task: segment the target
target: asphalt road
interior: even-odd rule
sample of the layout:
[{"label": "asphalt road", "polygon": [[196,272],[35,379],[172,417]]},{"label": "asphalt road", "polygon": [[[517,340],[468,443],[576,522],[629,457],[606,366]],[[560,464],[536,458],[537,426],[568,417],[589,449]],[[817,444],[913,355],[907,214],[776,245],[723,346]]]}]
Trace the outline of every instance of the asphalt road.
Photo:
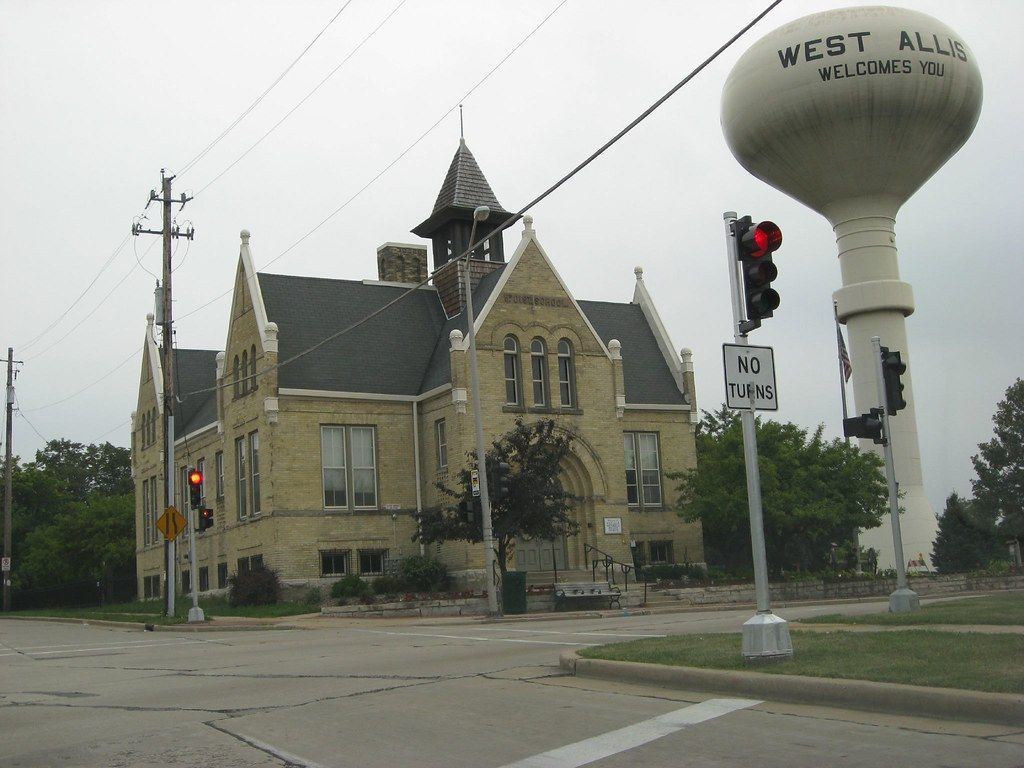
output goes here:
[{"label": "asphalt road", "polygon": [[[485,624],[477,620],[311,620],[297,630],[183,633],[37,622],[0,621],[0,766],[125,766],[311,767],[372,766],[567,768],[578,766],[784,766],[788,768],[831,766],[1024,766],[1024,724],[1018,729],[743,700],[567,677],[557,667],[558,654],[565,649],[638,637],[688,632],[737,631],[749,610]],[[836,607],[780,610],[788,618],[835,611]],[[879,610],[877,605],[844,606],[849,612]]]}]

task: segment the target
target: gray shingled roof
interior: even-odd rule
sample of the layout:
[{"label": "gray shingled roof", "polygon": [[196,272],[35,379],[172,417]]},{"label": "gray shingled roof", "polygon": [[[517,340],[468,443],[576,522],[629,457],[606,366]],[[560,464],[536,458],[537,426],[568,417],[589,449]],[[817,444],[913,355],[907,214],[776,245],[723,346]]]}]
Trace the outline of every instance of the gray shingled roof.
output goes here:
[{"label": "gray shingled roof", "polygon": [[[433,289],[419,289],[361,326],[330,341],[279,370],[279,387],[401,395],[418,395],[446,320],[436,293]],[[279,325],[279,361],[284,362],[366,316],[403,294],[408,289],[357,281],[289,276],[259,273],[258,277],[268,318]]]},{"label": "gray shingled roof", "polygon": [[628,403],[647,404],[685,404],[686,400],[676,384],[655,337],[639,305],[592,301],[579,301],[578,303],[606,345],[612,339],[618,339],[622,346],[623,370],[626,399]]},{"label": "gray shingled roof", "polygon": [[[179,393],[187,393],[214,387],[216,383],[216,350],[176,349],[174,366],[175,390]],[[176,405],[174,430],[176,439],[217,422],[215,393],[211,391],[193,395],[186,396]]]}]

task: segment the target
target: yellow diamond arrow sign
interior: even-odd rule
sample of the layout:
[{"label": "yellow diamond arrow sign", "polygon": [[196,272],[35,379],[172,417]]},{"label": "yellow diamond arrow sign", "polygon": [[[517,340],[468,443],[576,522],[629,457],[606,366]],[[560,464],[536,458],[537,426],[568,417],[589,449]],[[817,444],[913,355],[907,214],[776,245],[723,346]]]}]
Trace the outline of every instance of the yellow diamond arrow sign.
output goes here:
[{"label": "yellow diamond arrow sign", "polygon": [[167,540],[173,540],[185,529],[187,521],[181,513],[172,505],[157,519],[156,524],[159,531],[164,535]]}]

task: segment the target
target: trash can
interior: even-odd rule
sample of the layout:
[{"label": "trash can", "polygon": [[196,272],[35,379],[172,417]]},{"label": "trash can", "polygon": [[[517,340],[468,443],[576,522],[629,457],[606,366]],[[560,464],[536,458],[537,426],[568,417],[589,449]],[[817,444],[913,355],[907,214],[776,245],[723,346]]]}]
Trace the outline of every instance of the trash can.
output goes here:
[{"label": "trash can", "polygon": [[527,609],[526,586],[526,572],[510,571],[505,574],[502,585],[502,601],[504,614],[524,614]]}]

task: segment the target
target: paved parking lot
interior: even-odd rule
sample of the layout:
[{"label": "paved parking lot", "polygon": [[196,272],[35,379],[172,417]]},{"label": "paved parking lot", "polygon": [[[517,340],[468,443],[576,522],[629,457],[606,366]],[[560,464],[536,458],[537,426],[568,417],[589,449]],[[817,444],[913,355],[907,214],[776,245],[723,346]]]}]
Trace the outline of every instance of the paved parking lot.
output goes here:
[{"label": "paved parking lot", "polygon": [[[556,663],[561,650],[612,641],[684,632],[737,630],[750,611],[733,611],[489,624],[474,620],[312,620],[297,630],[185,633],[36,622],[0,621],[0,766],[415,766],[569,768],[573,766],[869,766],[890,765],[1010,767],[1024,765],[1024,728],[955,723],[736,699],[566,677]],[[836,609],[808,607],[781,612],[789,618]],[[877,606],[856,605],[846,610],[877,610]]]}]

